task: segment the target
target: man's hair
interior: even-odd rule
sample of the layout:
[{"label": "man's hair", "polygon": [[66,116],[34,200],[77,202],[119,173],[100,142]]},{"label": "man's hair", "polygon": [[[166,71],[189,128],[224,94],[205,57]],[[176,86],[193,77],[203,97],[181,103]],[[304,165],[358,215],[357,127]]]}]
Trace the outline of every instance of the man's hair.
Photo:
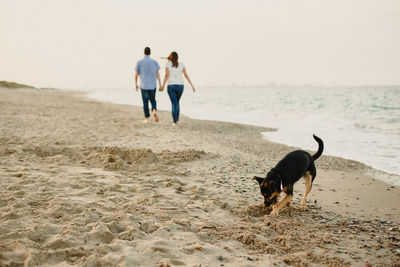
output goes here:
[{"label": "man's hair", "polygon": [[149,47],[145,47],[144,52],[145,55],[150,55],[151,53],[151,51]]}]

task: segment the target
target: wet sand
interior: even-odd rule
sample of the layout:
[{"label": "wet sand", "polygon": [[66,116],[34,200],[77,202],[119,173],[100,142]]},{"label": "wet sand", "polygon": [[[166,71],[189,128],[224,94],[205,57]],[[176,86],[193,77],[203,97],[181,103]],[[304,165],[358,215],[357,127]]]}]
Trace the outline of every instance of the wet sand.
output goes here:
[{"label": "wet sand", "polygon": [[253,175],[262,176],[287,153],[295,148],[266,141],[260,133],[271,129],[222,122],[195,120],[183,116],[179,127],[172,127],[170,112],[159,112],[160,123],[142,124],[142,108],[97,102],[87,99],[82,93],[51,90],[11,89],[0,88],[0,266],[276,266],[317,266],[321,265],[388,266],[400,263],[400,188],[382,182],[369,174],[374,170],[358,162],[324,155],[316,161],[317,175],[305,209],[299,208],[304,185],[300,180],[295,186],[294,197],[289,207],[284,208],[277,217],[269,217]]}]

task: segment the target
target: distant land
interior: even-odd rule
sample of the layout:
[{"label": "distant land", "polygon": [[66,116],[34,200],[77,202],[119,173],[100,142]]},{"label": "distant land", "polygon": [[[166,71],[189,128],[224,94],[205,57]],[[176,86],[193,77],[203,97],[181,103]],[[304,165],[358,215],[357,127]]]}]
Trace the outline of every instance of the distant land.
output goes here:
[{"label": "distant land", "polygon": [[13,82],[5,81],[0,81],[0,87],[15,89],[16,88],[28,88],[35,89],[35,87],[29,85],[21,84]]}]

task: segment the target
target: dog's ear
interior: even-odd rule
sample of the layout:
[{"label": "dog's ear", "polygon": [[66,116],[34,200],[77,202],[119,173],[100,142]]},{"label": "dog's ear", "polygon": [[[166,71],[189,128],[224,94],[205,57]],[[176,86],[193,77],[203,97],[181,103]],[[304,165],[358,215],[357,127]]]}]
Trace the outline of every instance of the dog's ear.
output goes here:
[{"label": "dog's ear", "polygon": [[264,178],[256,176],[255,177],[254,175],[253,180],[256,180],[259,184],[259,185],[263,182]]}]

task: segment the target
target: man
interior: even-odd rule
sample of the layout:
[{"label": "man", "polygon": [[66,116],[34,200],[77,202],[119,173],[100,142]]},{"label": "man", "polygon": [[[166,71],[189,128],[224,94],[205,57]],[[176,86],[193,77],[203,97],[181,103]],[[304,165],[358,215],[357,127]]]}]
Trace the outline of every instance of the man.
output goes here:
[{"label": "man", "polygon": [[159,121],[157,114],[157,109],[155,97],[156,93],[156,80],[158,80],[159,86],[161,88],[161,81],[159,71],[160,67],[157,61],[150,58],[151,51],[149,47],[146,47],[144,50],[145,57],[137,62],[135,77],[136,91],[138,91],[138,77],[140,76],[141,83],[140,85],[143,103],[143,106],[145,117],[144,123],[149,123],[150,119],[149,107],[148,102],[151,101],[152,111],[155,122]]}]

